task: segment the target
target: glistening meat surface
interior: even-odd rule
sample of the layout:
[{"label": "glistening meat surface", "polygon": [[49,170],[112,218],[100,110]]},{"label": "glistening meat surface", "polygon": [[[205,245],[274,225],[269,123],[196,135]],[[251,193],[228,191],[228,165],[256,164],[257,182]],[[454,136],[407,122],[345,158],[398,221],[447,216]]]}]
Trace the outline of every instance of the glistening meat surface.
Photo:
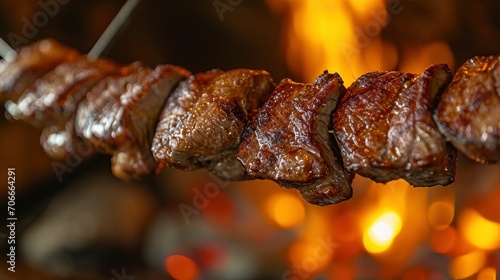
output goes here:
[{"label": "glistening meat surface", "polygon": [[236,157],[237,149],[240,142],[242,132],[249,115],[264,103],[275,86],[269,74],[265,71],[241,69],[235,69],[228,71],[215,70],[190,76],[187,80],[182,82],[169,98],[161,115],[153,142],[153,153],[156,160],[168,166],[188,170],[192,170],[203,167],[207,168],[218,177],[228,180],[250,179]]},{"label": "glistening meat surface", "polygon": [[470,158],[481,163],[493,163],[500,160],[500,55],[485,57],[476,57],[469,60],[459,68],[451,84],[445,91],[437,108],[435,117],[441,132],[452,142],[455,147]]},{"label": "glistening meat surface", "polygon": [[180,67],[168,65],[159,65],[154,70],[139,63],[134,63],[128,67],[124,67],[121,74],[110,76],[100,82],[87,94],[86,98],[79,106],[76,118],[76,132],[84,139],[89,142],[99,151],[112,154],[112,170],[115,176],[124,180],[139,179],[153,174],[158,166],[151,153],[151,144],[159,114],[165,101],[179,81],[186,78],[190,73],[186,70]]},{"label": "glistening meat surface", "polygon": [[315,80],[314,84],[306,84],[296,83],[288,79],[283,80],[273,92],[269,99],[259,110],[246,125],[242,142],[239,148],[238,157],[249,174],[254,178],[269,179],[289,188],[296,188],[309,203],[320,205],[326,205],[340,202],[350,198],[352,194],[351,184],[353,175],[344,169],[341,156],[334,138],[328,133],[332,114],[337,102],[344,92],[345,88],[339,75],[325,72]]},{"label": "glistening meat surface", "polygon": [[346,168],[361,175],[378,182],[386,182],[402,178],[406,180],[412,185],[419,186],[445,185],[453,183],[456,165],[456,150],[448,144],[438,130],[432,118],[435,100],[451,80],[451,72],[445,64],[437,64],[427,68],[423,74],[419,75],[395,71],[369,73],[362,76],[350,86],[335,111],[333,122],[334,132],[341,149]]},{"label": "glistening meat surface", "polygon": [[72,48],[63,45],[52,39],[45,39],[23,47],[16,50],[17,54],[10,55],[0,62],[0,103],[9,100],[15,102],[24,91],[34,83],[37,79],[63,62],[69,62],[73,61],[79,56],[79,52]]},{"label": "glistening meat surface", "polygon": [[91,88],[99,81],[108,75],[119,71],[120,67],[114,62],[103,59],[90,60],[85,56],[81,56],[76,60],[62,63],[39,78],[25,90],[16,102],[12,102],[6,106],[7,111],[13,118],[22,120],[36,127],[43,128],[40,141],[46,152],[50,157],[60,160],[75,152],[73,148],[77,146],[81,140],[75,135],[74,126],[74,114],[80,102]]}]

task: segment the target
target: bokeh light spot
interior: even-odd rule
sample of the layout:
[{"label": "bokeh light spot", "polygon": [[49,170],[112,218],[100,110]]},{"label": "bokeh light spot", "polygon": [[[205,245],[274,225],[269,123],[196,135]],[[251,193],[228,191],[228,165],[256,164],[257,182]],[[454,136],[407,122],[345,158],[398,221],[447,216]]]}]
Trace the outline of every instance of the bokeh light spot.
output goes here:
[{"label": "bokeh light spot", "polygon": [[305,209],[302,201],[296,196],[292,194],[284,193],[277,193],[271,196],[267,201],[266,207],[268,211],[270,218],[279,226],[283,228],[290,228],[295,227],[299,225],[304,221],[305,215]]},{"label": "bokeh light spot", "polygon": [[181,255],[170,255],[165,261],[165,267],[167,272],[174,278],[178,280],[188,280],[195,279],[198,273],[198,268],[196,264],[189,258],[185,256]]},{"label": "bokeh light spot", "polygon": [[389,211],[379,216],[371,225],[365,233],[363,237],[363,243],[367,251],[374,253],[379,253],[385,251],[389,248],[392,243],[394,239],[400,231],[402,226],[402,221],[400,216],[396,212]]},{"label": "bokeh light spot", "polygon": [[459,222],[459,228],[462,233],[467,241],[478,248],[486,250],[494,250],[500,247],[500,224],[489,220],[485,218],[478,212],[471,208],[469,208],[462,211]]}]

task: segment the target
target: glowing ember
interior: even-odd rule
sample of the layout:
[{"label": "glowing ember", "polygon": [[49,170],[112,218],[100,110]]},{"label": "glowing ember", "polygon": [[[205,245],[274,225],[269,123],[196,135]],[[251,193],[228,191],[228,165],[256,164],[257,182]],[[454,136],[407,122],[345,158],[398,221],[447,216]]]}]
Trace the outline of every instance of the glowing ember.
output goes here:
[{"label": "glowing ember", "polygon": [[363,237],[363,242],[366,250],[372,253],[379,253],[384,251],[388,249],[392,243],[394,239],[400,231],[402,226],[402,221],[400,217],[397,213],[393,212],[386,212],[377,218],[372,224],[366,232]]},{"label": "glowing ember", "polygon": [[189,258],[185,256],[181,255],[170,255],[165,261],[165,268],[168,273],[174,278],[180,280],[188,280],[195,279],[198,273],[198,268],[196,264]]}]

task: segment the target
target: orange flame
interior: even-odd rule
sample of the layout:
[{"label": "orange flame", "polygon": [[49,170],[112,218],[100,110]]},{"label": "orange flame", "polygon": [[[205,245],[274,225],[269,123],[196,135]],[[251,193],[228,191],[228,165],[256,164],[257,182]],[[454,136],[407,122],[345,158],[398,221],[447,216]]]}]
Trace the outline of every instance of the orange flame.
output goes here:
[{"label": "orange flame", "polygon": [[381,40],[380,33],[386,25],[389,20],[384,0],[344,1],[302,1],[268,0],[269,5],[275,10],[281,12],[286,12],[286,18],[290,21],[284,36],[286,59],[290,69],[308,81],[312,80],[326,69],[332,72],[338,72],[347,84],[351,83],[356,77],[365,72],[379,70],[387,70],[395,67],[397,60],[397,53],[395,47],[391,44]]}]

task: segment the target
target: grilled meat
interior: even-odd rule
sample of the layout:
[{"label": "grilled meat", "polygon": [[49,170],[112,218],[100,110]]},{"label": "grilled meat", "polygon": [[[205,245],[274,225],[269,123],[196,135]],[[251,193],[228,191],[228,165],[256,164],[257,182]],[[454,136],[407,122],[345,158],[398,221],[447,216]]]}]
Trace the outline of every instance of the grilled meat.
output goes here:
[{"label": "grilled meat", "polygon": [[118,72],[120,67],[114,63],[105,59],[90,60],[83,56],[75,61],[63,63],[54,68],[54,69],[35,81],[19,98],[16,105],[7,107],[7,111],[16,119],[20,119],[31,124],[36,127],[42,127],[49,125],[66,122],[76,110],[79,103],[85,96],[88,90],[100,80],[110,74]]},{"label": "grilled meat", "polygon": [[40,139],[40,143],[46,153],[50,158],[58,160],[64,160],[71,161],[71,157],[79,158],[80,161],[94,155],[94,150],[85,141],[76,135],[75,128],[75,116],[73,115],[68,121],[47,126],[43,128]]},{"label": "grilled meat", "polygon": [[328,132],[331,121],[332,113],[345,90],[343,82],[338,74],[330,74],[326,72],[315,80],[314,84],[306,84],[296,83],[288,79],[283,80],[274,91],[269,99],[250,120],[246,125],[242,142],[239,147],[238,158],[242,163],[246,170],[252,177],[272,180],[287,188],[296,188],[309,203],[320,205],[326,205],[340,202],[350,198],[352,194],[351,183],[354,175],[344,169],[339,149],[334,139]]},{"label": "grilled meat", "polygon": [[191,74],[181,67],[166,65],[157,66],[154,70],[137,62],[122,70],[123,74],[110,76],[98,83],[87,95],[78,108],[76,119],[76,130],[79,135],[93,145],[96,150],[112,154],[112,169],[115,176],[124,180],[137,179],[153,174],[158,166],[151,153],[151,144],[160,112],[166,99],[180,80],[187,77]]},{"label": "grilled meat", "polygon": [[12,102],[6,104],[7,114],[16,119],[22,120],[36,127],[44,129],[41,136],[40,141],[47,155],[57,160],[61,160],[72,154],[76,153],[75,147],[81,143],[74,131],[74,114],[79,103],[91,87],[104,77],[119,70],[119,66],[107,60],[100,59],[92,61],[83,56],[74,61],[62,63],[35,81],[30,87],[25,90],[16,103]]},{"label": "grilled meat", "polygon": [[500,159],[498,132],[500,128],[500,56],[473,58],[462,66],[451,83],[451,70],[444,64],[432,65],[421,75],[393,71],[366,73],[346,90],[338,74],[323,73],[313,84],[296,83],[286,78],[276,87],[268,72],[243,69],[227,71],[216,70],[192,75],[182,67],[162,65],[152,69],[138,62],[123,67],[104,59],[90,60],[76,51],[51,40],[44,40],[25,47],[0,62],[0,102],[6,101],[6,116],[24,121],[43,129],[40,141],[47,154],[52,158],[69,160],[68,156],[87,157],[95,151],[112,154],[113,174],[124,180],[137,179],[150,175],[164,165],[189,170],[205,167],[224,180],[238,180],[256,178],[273,180],[285,187],[298,189],[309,203],[321,205],[337,203],[352,197],[351,183],[355,173],[382,182],[403,178],[415,186],[447,185],[454,180],[457,153],[447,139],[470,158],[483,163],[493,163]]},{"label": "grilled meat", "polygon": [[238,180],[248,178],[243,168],[236,158],[237,151],[244,125],[249,115],[262,105],[275,86],[268,72],[243,69],[236,69],[228,71],[215,70],[190,76],[188,80],[181,82],[178,88],[173,92],[161,114],[153,142],[153,154],[157,161],[171,167],[189,170],[205,167],[217,176],[227,180]]},{"label": "grilled meat", "polygon": [[479,57],[472,58],[459,68],[453,80],[442,96],[436,111],[435,119],[441,132],[449,139],[455,147],[471,159],[481,163],[493,163],[500,160],[500,56]]},{"label": "grilled meat", "polygon": [[0,62],[0,104],[8,100],[17,101],[20,95],[41,76],[61,63],[73,61],[77,58],[79,54],[77,50],[65,46],[52,39],[45,39],[23,47],[17,50],[17,54],[10,55]]},{"label": "grilled meat", "polygon": [[361,175],[378,182],[386,182],[402,178],[406,180],[411,184],[417,186],[447,185],[453,182],[456,164],[456,151],[445,140],[439,132],[432,118],[433,111],[436,97],[442,92],[451,79],[451,72],[445,64],[436,64],[427,68],[423,74],[419,75],[394,71],[369,73],[362,76],[352,85],[348,89],[334,113],[333,124],[334,132],[341,149],[346,168]]}]

